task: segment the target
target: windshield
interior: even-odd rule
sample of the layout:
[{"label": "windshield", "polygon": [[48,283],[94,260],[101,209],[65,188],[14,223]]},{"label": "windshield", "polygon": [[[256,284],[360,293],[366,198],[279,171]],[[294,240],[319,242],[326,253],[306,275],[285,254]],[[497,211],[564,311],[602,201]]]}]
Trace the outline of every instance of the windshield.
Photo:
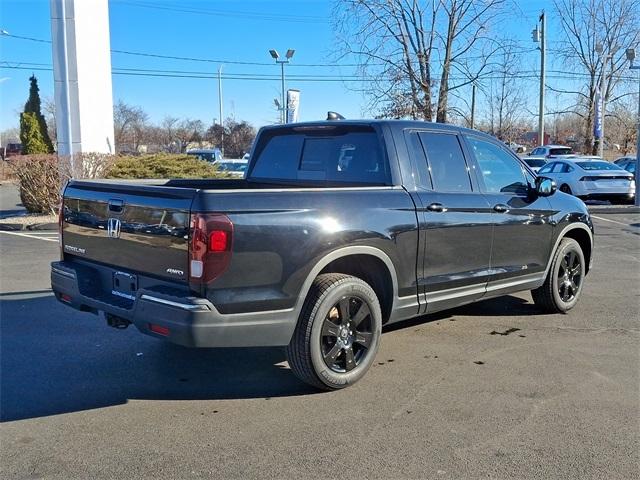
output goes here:
[{"label": "windshield", "polygon": [[573,153],[571,148],[567,147],[563,147],[565,148],[551,148],[549,151],[550,155],[569,155]]},{"label": "windshield", "polygon": [[588,162],[577,162],[575,163],[584,170],[588,171],[601,170],[623,170],[619,166],[603,161],[590,161]]},{"label": "windshield", "polygon": [[215,153],[211,152],[187,152],[187,155],[194,156],[195,156],[200,160],[211,162],[215,161]]},{"label": "windshield", "polygon": [[221,162],[216,163],[216,164],[220,170],[224,171],[239,172],[243,172],[245,171],[247,167],[247,163],[222,162]]},{"label": "windshield", "polygon": [[525,162],[531,167],[536,168],[544,166],[546,163],[544,160],[540,159],[525,159]]}]

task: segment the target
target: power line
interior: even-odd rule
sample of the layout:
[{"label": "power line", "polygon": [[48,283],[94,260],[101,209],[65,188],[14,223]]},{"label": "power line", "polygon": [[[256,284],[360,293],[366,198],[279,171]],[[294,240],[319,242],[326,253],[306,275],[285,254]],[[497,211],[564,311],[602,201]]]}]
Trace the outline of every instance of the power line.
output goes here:
[{"label": "power line", "polygon": [[[206,58],[169,55],[127,50],[111,49],[111,53],[121,54],[133,56],[185,61],[194,62],[220,64],[255,66],[265,66],[272,67],[274,63],[268,62],[259,62]],[[290,67],[327,67],[331,68],[342,67],[362,67],[366,65],[362,63],[291,63]],[[3,35],[5,36],[44,43],[51,43],[51,40],[46,40],[23,36],[18,36],[10,34]],[[517,47],[522,49],[513,53],[516,54],[528,53],[537,49],[535,48],[526,49],[523,47]],[[464,60],[471,60],[485,58],[484,56],[466,56]],[[370,66],[380,66],[385,65],[384,63],[369,63]]]},{"label": "power line", "polygon": [[216,9],[204,9],[189,7],[179,7],[160,5],[154,3],[134,1],[125,1],[123,0],[117,3],[125,4],[136,7],[159,10],[170,11],[181,13],[190,13],[200,15],[258,20],[277,21],[291,23],[327,23],[327,19],[323,17],[283,14],[266,14],[255,12],[218,10]]},{"label": "power line", "polygon": [[[272,67],[274,63],[268,62],[258,62],[221,59],[204,58],[168,55],[159,54],[144,52],[115,49],[110,49],[111,53],[123,54],[127,55],[136,56],[158,58],[173,60],[222,64],[248,65],[251,66],[267,66]],[[291,66],[298,67],[357,67],[362,65],[357,63],[313,63],[315,64],[292,63]],[[25,36],[9,34],[5,34],[1,36],[41,43],[51,43],[51,40],[48,40]]]},{"label": "power line", "polygon": [[[112,74],[116,75],[170,78],[217,79],[217,74],[204,72],[149,70],[122,68],[114,67]],[[355,76],[347,77],[337,77],[297,76],[293,75],[289,77],[300,82],[373,82],[380,81],[379,77],[359,77]],[[226,74],[221,77],[225,80],[270,81],[279,81],[279,76],[260,74]],[[575,80],[586,74],[556,71],[547,78],[562,80]],[[540,76],[530,71],[524,71],[511,73],[508,78],[527,80],[538,80]],[[17,65],[0,65],[0,68],[21,70],[52,71],[50,67],[46,68],[41,66],[25,67]],[[496,72],[489,72],[485,75],[480,76],[479,80],[500,80],[506,77],[502,74],[496,76]],[[452,75],[448,78],[452,80],[466,81],[469,77]],[[620,75],[614,77],[621,80],[634,80],[634,77]],[[434,78],[440,76],[435,74]],[[27,64],[21,62],[14,63]]]}]

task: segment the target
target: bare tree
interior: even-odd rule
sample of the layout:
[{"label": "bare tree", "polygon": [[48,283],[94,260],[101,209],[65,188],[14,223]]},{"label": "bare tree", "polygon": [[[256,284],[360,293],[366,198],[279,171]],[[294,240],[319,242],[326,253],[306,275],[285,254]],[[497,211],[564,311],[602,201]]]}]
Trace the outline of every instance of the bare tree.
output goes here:
[{"label": "bare tree", "polygon": [[[576,72],[584,74],[586,79],[583,85],[575,90],[550,86],[554,90],[562,93],[574,95],[577,99],[572,110],[584,117],[584,150],[596,152],[599,146],[594,141],[593,129],[595,118],[596,93],[606,69],[603,93],[605,103],[613,104],[630,92],[618,92],[622,74],[627,66],[624,51],[627,46],[636,45],[640,39],[640,0],[553,0],[562,31],[561,48],[557,50],[564,64]],[[602,55],[595,50],[598,44],[602,45]]]},{"label": "bare tree", "polygon": [[[489,65],[489,61],[493,54],[497,52],[501,45],[495,42],[491,42],[487,34],[491,22],[496,16],[505,0],[440,0],[445,17],[447,28],[446,33],[443,37],[444,53],[442,64],[436,121],[443,123],[447,121],[448,98],[451,91],[475,82]],[[451,71],[455,66],[462,75],[464,79],[452,85],[450,81]],[[475,52],[478,56],[470,60],[469,52]]]},{"label": "bare tree", "polygon": [[396,116],[408,116],[430,120],[433,116],[432,95],[432,75],[431,66],[436,38],[435,24],[440,1],[426,2],[399,0],[339,0],[334,11],[335,27],[345,51],[345,55],[354,55],[362,63],[358,70],[366,80],[365,89],[370,96],[372,107],[389,109]]},{"label": "bare tree", "polygon": [[205,132],[204,123],[200,120],[184,119],[176,124],[173,135],[179,147],[179,152],[184,153],[191,143],[197,143],[200,145],[204,138]]},{"label": "bare tree", "polygon": [[49,97],[45,97],[43,103],[43,113],[45,116],[45,121],[46,119],[48,133],[54,146],[58,145],[57,144],[57,132],[56,113],[55,102],[53,98]]},{"label": "bare tree", "polygon": [[[386,116],[420,118],[431,121],[437,111],[437,121],[447,121],[448,97],[450,92],[476,81],[485,69],[494,47],[492,42],[485,33],[505,0],[338,0],[334,9],[334,26],[345,56],[359,59],[358,73],[365,79],[364,89],[371,101],[371,106]],[[437,70],[441,70],[438,89],[436,85]],[[458,82],[452,82],[454,72],[460,75]],[[433,98],[438,99],[435,107]]]},{"label": "bare tree", "polygon": [[230,117],[225,123],[225,155],[230,158],[241,158],[244,154],[249,152],[256,134],[256,130],[252,125],[245,121],[238,121]]},{"label": "bare tree", "polygon": [[492,78],[487,94],[487,107],[488,122],[490,126],[490,133],[500,139],[511,141],[515,139],[518,128],[521,122],[526,102],[524,91],[517,76],[518,58],[516,47],[511,43],[504,41],[501,51],[497,58]]},{"label": "bare tree", "polygon": [[148,120],[148,115],[141,107],[129,105],[119,100],[114,107],[114,137],[117,152],[128,149],[137,151],[144,140],[145,127]]}]

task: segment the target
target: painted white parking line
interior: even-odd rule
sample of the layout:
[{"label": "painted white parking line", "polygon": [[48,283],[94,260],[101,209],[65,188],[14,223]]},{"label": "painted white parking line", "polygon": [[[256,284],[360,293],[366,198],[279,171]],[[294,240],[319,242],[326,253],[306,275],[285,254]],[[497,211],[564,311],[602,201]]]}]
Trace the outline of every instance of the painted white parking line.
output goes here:
[{"label": "painted white parking line", "polygon": [[600,220],[617,224],[625,226],[630,226],[629,224],[608,219],[593,215],[592,214],[592,218],[595,218]]},{"label": "painted white parking line", "polygon": [[54,242],[58,242],[58,241],[57,237],[49,237],[41,235],[35,235],[31,233],[27,233],[7,231],[0,231],[0,234],[2,234],[18,236],[36,239],[45,241]]}]

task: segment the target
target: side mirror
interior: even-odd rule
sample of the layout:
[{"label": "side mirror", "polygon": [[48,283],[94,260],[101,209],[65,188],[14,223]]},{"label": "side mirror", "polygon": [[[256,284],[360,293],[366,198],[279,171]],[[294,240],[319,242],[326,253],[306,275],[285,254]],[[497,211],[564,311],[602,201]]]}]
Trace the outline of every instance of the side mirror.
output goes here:
[{"label": "side mirror", "polygon": [[537,194],[542,197],[547,197],[552,195],[556,192],[557,188],[555,181],[549,178],[543,177],[536,177],[535,188]]}]

